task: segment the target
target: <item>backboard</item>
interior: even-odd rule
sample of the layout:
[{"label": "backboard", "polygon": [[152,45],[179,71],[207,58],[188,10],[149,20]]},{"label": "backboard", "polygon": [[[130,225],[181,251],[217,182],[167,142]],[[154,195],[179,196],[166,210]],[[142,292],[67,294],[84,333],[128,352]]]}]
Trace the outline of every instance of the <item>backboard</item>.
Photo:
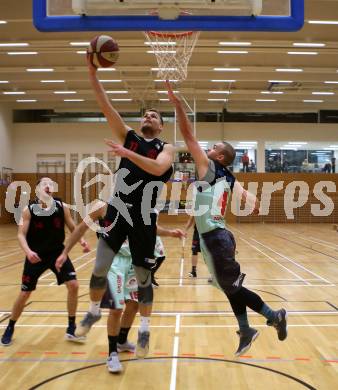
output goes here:
[{"label": "backboard", "polygon": [[33,19],[35,27],[41,31],[142,31],[146,30],[165,31],[296,31],[302,28],[304,21],[304,0],[179,0],[175,1],[165,0],[33,0]]}]

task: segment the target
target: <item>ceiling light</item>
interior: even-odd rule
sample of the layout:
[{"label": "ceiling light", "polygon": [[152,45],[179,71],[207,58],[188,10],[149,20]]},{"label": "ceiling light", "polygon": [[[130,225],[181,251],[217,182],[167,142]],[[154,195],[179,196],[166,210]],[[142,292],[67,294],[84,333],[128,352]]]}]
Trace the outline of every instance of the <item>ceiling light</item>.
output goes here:
[{"label": "ceiling light", "polygon": [[288,142],[288,144],[293,145],[306,145],[309,143],[307,142]]},{"label": "ceiling light", "polygon": [[64,99],[64,102],[82,102],[85,100],[83,99]]},{"label": "ceiling light", "polygon": [[306,43],[293,43],[293,46],[296,47],[324,47],[327,45],[323,43],[310,43],[304,42]]},{"label": "ceiling light", "polygon": [[258,143],[255,141],[240,141],[239,144],[251,144],[255,145]]},{"label": "ceiling light", "polygon": [[[155,80],[153,81],[155,82],[164,82],[167,80],[157,79]],[[170,79],[167,81],[172,82],[178,82],[178,80]]]},{"label": "ceiling light", "polygon": [[66,81],[64,80],[42,80],[39,82],[44,83],[63,83]]},{"label": "ceiling light", "polygon": [[116,101],[125,102],[129,102],[133,100],[134,99],[129,98],[121,99],[115,98],[117,99],[111,99],[111,101]]},{"label": "ceiling light", "polygon": [[[168,91],[162,90],[158,91],[157,92],[157,93],[162,94],[168,94]],[[175,93],[179,93],[179,91],[177,90],[172,91]]]},{"label": "ceiling light", "polygon": [[6,84],[10,82],[5,80],[0,80],[0,84]]},{"label": "ceiling light", "polygon": [[87,51],[85,50],[79,50],[75,52],[78,54],[87,54]]},{"label": "ceiling light", "polygon": [[210,94],[230,94],[233,92],[229,91],[225,91],[213,90],[214,91],[209,91]]},{"label": "ceiling light", "polygon": [[28,51],[30,52],[26,51],[28,52],[18,51],[20,52],[7,52],[8,55],[35,55],[39,53],[35,51]]},{"label": "ceiling light", "polygon": [[0,43],[0,47],[26,47],[30,45],[27,43]]},{"label": "ceiling light", "polygon": [[233,41],[227,42],[221,41],[223,42],[219,42],[219,45],[224,46],[250,46],[253,44],[250,42],[235,42]]},{"label": "ceiling light", "polygon": [[206,100],[211,101],[217,102],[215,101],[222,102],[226,102],[229,100],[227,99],[212,99],[210,98]]},{"label": "ceiling light", "polygon": [[259,93],[264,94],[284,94],[284,92],[280,91],[262,91]]},{"label": "ceiling light", "polygon": [[210,81],[213,82],[219,82],[232,83],[237,81],[235,80],[226,80],[214,79]]},{"label": "ceiling light", "polygon": [[312,92],[312,95],[335,95],[335,93],[333,92]]},{"label": "ceiling light", "polygon": [[0,24],[7,24],[7,21],[3,20],[0,20]]},{"label": "ceiling light", "polygon": [[246,54],[250,53],[248,51],[238,50],[218,50],[217,53],[222,54]]},{"label": "ceiling light", "polygon": [[328,147],[333,148],[338,148],[338,145],[331,145]]},{"label": "ceiling light", "polygon": [[171,101],[168,99],[161,98],[161,99],[158,100],[160,101]]},{"label": "ceiling light", "polygon": [[27,68],[26,71],[29,72],[52,72],[55,70],[52,68]]},{"label": "ceiling light", "polygon": [[54,91],[54,94],[75,94],[78,92],[74,91]]},{"label": "ceiling light", "polygon": [[5,95],[22,95],[26,94],[26,92],[12,91],[6,91],[2,93]]},{"label": "ceiling light", "polygon": [[23,103],[37,102],[37,100],[35,99],[17,99],[16,102]]},{"label": "ceiling light", "polygon": [[324,101],[322,100],[303,100],[304,103],[321,103]]},{"label": "ceiling light", "polygon": [[303,52],[296,51],[298,52],[292,51],[288,51],[287,53],[290,55],[318,55],[318,52],[302,51]]},{"label": "ceiling light", "polygon": [[291,83],[294,81],[286,80],[268,80],[269,83]]},{"label": "ceiling light", "polygon": [[303,69],[297,68],[278,68],[274,70],[277,72],[303,72]]},{"label": "ceiling light", "polygon": [[215,71],[223,71],[234,72],[241,71],[241,68],[229,68],[217,67],[212,69]]},{"label": "ceiling light", "polygon": [[116,68],[108,67],[110,68],[98,68],[97,71],[104,72],[116,71]]},{"label": "ceiling light", "polygon": [[256,102],[275,102],[278,100],[274,99],[256,99]]},{"label": "ceiling light", "polygon": [[338,84],[338,81],[324,81],[325,84]]},{"label": "ceiling light", "polygon": [[338,25],[338,20],[309,20],[308,23],[311,24],[328,25]]},{"label": "ceiling light", "polygon": [[89,40],[88,42],[70,42],[69,44],[72,46],[89,46],[90,44]]}]

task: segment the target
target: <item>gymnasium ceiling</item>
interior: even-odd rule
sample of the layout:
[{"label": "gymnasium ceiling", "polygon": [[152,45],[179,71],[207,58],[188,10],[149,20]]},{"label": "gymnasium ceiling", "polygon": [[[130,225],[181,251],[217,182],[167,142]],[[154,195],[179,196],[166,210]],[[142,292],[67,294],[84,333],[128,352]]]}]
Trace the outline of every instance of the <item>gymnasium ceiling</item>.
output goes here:
[{"label": "gymnasium ceiling", "polygon": [[[195,97],[197,111],[218,112],[225,107],[230,111],[315,112],[322,109],[336,110],[338,106],[338,25],[310,24],[311,20],[338,20],[338,0],[305,0],[306,20],[303,30],[295,33],[274,33],[202,32],[189,64],[188,79],[177,87],[191,105]],[[32,24],[31,1],[25,0],[18,2],[10,0],[0,0],[0,19],[7,22],[0,25],[0,43],[19,42],[28,43],[28,47],[16,48],[0,47],[0,104],[7,104],[16,109],[54,109],[58,111],[99,111],[88,81],[85,55],[76,53],[86,48],[71,46],[70,42],[90,41],[96,32],[42,33],[37,31]],[[147,53],[149,49],[141,32],[106,32],[118,41],[120,48],[120,57],[114,71],[98,73],[100,79],[122,81],[105,83],[105,89],[111,91],[127,91],[123,93],[110,93],[110,97],[116,99],[133,99],[129,101],[114,101],[114,105],[121,111],[138,111],[141,106],[150,104],[162,110],[172,110],[171,106],[165,101],[166,95],[158,92],[164,90],[164,84],[156,81],[156,73],[150,69],[157,66],[154,55]],[[282,80],[293,81],[271,90],[279,94],[264,94],[269,88],[269,80]],[[220,41],[251,42],[246,48],[233,46],[229,47],[219,45]],[[248,54],[219,54],[217,50],[245,50]],[[53,68],[51,73],[28,72],[26,68],[42,68]],[[295,47],[293,43],[322,43],[321,47]],[[29,55],[8,55],[9,51],[29,51],[38,53]],[[214,71],[215,67],[240,68],[237,72]],[[294,68],[303,70],[296,72],[276,72],[277,68]],[[61,83],[42,83],[41,80],[65,80]],[[4,92],[26,92],[22,95],[3,94]],[[53,93],[56,91],[76,91],[72,94]],[[210,80],[230,80],[237,80],[232,83]],[[37,100],[33,102],[17,102],[17,100]],[[313,52],[309,56],[300,52]],[[77,98],[81,101],[64,101]],[[221,99],[221,101],[211,101],[207,99]],[[287,54],[295,51],[299,54]],[[231,94],[222,93],[230,90]]]}]

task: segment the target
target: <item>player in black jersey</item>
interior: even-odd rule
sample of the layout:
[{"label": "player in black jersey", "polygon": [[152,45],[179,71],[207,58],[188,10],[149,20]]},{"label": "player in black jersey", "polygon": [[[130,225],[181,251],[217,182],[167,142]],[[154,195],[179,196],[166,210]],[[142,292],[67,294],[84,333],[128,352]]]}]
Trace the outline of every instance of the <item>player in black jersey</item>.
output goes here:
[{"label": "player in black jersey", "polygon": [[[36,287],[38,280],[42,273],[49,269],[55,273],[59,285],[64,283],[68,291],[67,306],[69,317],[65,338],[70,341],[83,342],[84,338],[80,338],[74,335],[76,326],[75,322],[78,297],[78,283],[73,265],[68,256],[59,273],[55,267],[55,261],[62,251],[64,247],[63,243],[65,238],[65,223],[70,231],[74,230],[75,226],[68,207],[60,200],[52,197],[53,187],[53,183],[50,178],[44,177],[38,183],[38,192],[40,200],[32,202],[28,207],[24,209],[21,222],[18,229],[18,239],[20,244],[26,255],[22,277],[21,291],[14,304],[8,325],[1,339],[1,344],[8,347],[12,342],[12,338],[16,321],[18,320],[31,293]],[[85,240],[81,238],[80,243],[83,247],[84,252],[89,252],[89,247]]]},{"label": "player in black jersey", "polygon": [[[99,240],[96,260],[90,283],[90,298],[91,302],[89,310],[77,329],[76,335],[85,335],[94,323],[100,319],[100,302],[105,291],[108,273],[115,254],[119,251],[123,242],[128,238],[133,262],[138,282],[138,295],[141,323],[136,351],[137,357],[144,357],[147,353],[149,345],[149,322],[152,308],[153,294],[151,279],[151,267],[155,264],[154,253],[156,238],[156,222],[157,216],[154,209],[161,185],[169,179],[172,173],[172,165],[174,157],[174,147],[157,138],[163,129],[163,121],[160,113],[153,109],[147,110],[141,121],[140,135],[126,126],[120,115],[113,107],[97,77],[97,70],[88,60],[89,77],[99,105],[103,112],[112,131],[115,141],[105,141],[116,155],[121,157],[120,165],[116,175],[116,184],[113,196],[109,203],[105,219],[113,224],[113,228]],[[71,247],[81,235],[81,227],[69,238],[59,264],[64,261]],[[112,255],[106,255],[112,251]]]},{"label": "player in black jersey", "polygon": [[195,219],[200,238],[200,243],[204,260],[213,276],[213,284],[224,292],[228,299],[239,325],[239,346],[234,356],[239,356],[249,349],[253,341],[258,337],[259,333],[256,329],[250,327],[247,315],[247,307],[267,318],[267,324],[276,328],[278,339],[282,341],[287,338],[287,313],[285,309],[273,310],[254,292],[242,286],[245,275],[240,271],[240,264],[235,260],[236,244],[233,234],[225,227],[225,212],[231,191],[240,201],[251,203],[252,212],[258,213],[260,204],[257,198],[244,189],[227,167],[232,164],[236,154],[235,150],[229,143],[223,142],[216,143],[213,149],[205,153],[201,148],[191,129],[191,125],[180,100],[174,93],[169,82],[167,81],[168,97],[175,106],[181,133],[195,162],[199,180],[205,183],[199,182],[196,193],[195,204],[206,206],[203,214],[196,214]]}]

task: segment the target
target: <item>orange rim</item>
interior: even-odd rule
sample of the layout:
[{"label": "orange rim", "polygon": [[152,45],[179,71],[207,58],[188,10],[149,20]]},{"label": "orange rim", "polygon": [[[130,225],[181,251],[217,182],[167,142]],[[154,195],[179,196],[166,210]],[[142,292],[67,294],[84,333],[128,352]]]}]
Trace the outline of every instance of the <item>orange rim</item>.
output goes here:
[{"label": "orange rim", "polygon": [[148,34],[154,36],[166,38],[174,38],[178,39],[183,38],[187,36],[191,36],[194,32],[194,31],[181,32],[177,32],[171,33],[165,32],[151,31],[147,31]]}]

